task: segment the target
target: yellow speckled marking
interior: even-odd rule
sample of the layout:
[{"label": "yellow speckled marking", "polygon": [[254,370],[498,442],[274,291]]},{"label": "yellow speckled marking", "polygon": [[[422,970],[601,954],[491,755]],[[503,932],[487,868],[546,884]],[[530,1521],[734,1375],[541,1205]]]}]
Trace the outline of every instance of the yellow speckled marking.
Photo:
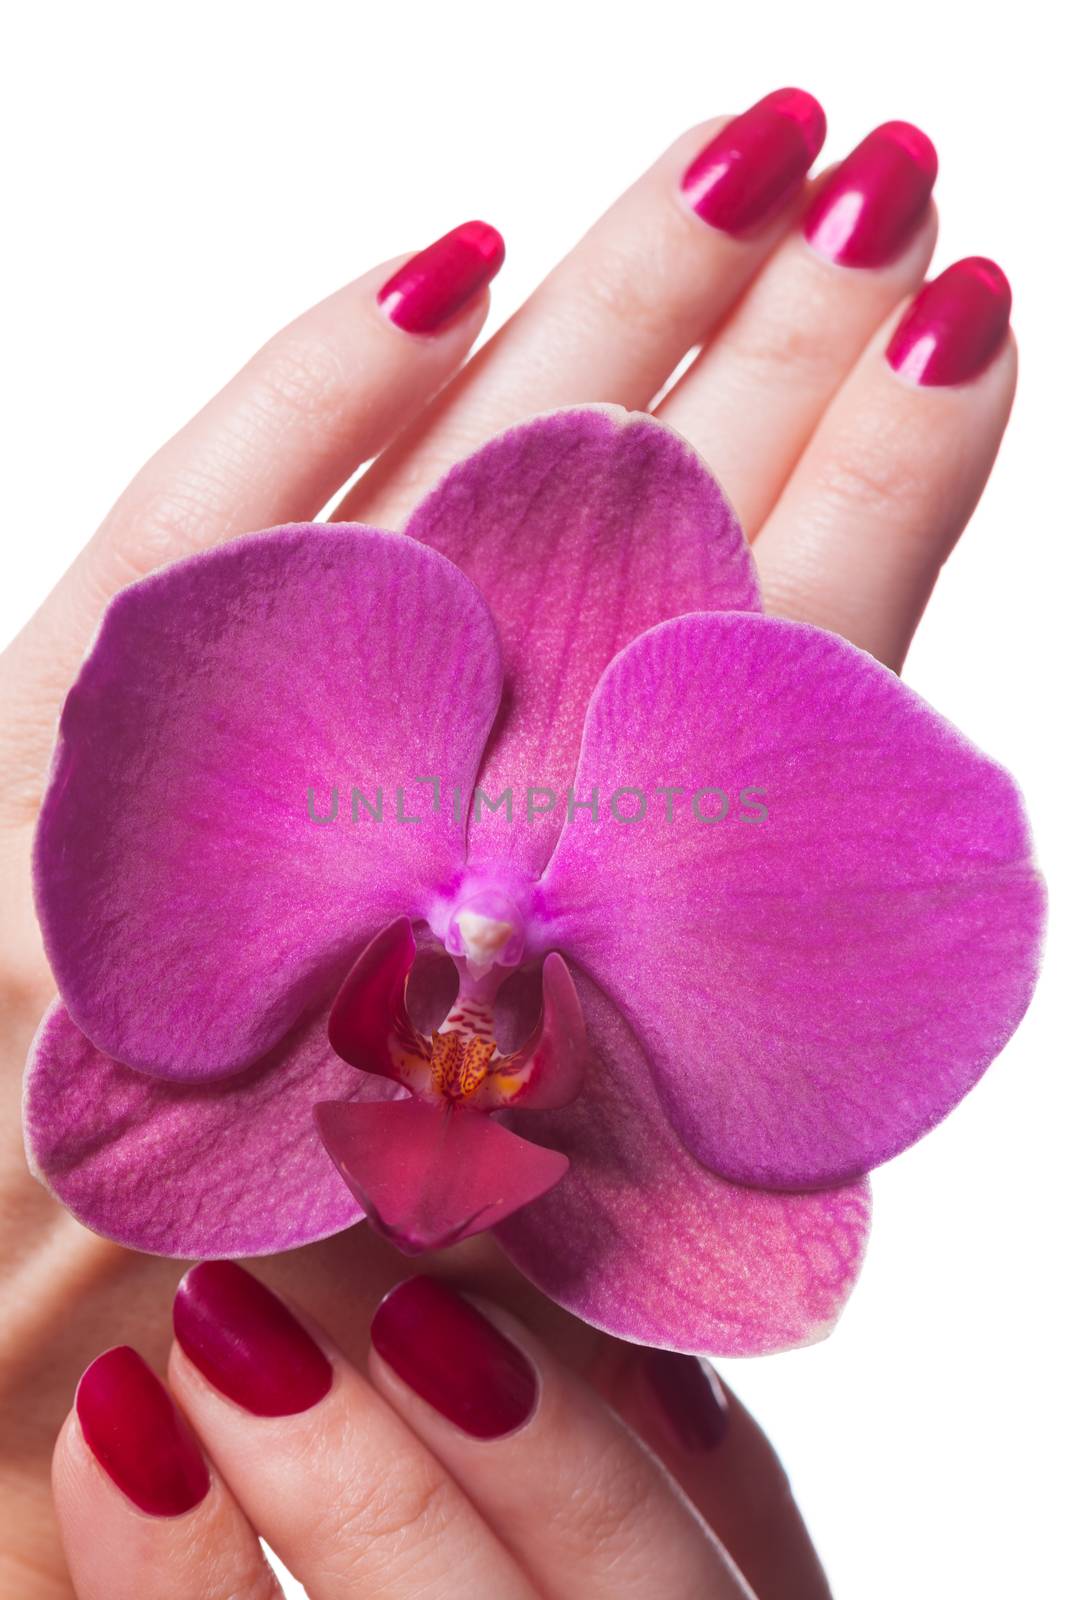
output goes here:
[{"label": "yellow speckled marking", "polygon": [[457,1031],[436,1032],[432,1034],[430,1069],[430,1080],[435,1091],[442,1096],[455,1099],[466,1099],[472,1096],[490,1072],[489,1064],[496,1050],[495,1041],[479,1037],[466,1037]]}]

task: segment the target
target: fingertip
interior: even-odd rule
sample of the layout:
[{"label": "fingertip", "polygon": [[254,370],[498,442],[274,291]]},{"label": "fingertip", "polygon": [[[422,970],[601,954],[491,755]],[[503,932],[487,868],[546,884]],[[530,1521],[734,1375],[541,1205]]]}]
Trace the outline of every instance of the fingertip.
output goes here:
[{"label": "fingertip", "polygon": [[405,333],[431,337],[461,318],[483,295],[503,264],[506,252],[503,237],[492,225],[474,219],[457,226],[402,263],[380,288],[375,301],[388,320]]},{"label": "fingertip", "polygon": [[918,387],[958,387],[975,381],[990,367],[1006,343],[1011,315],[1012,291],[1005,272],[990,258],[974,256],[958,260],[924,285],[897,324],[885,350],[886,362],[900,377]]},{"label": "fingertip", "polygon": [[133,1504],[149,1515],[171,1519],[194,1509],[206,1496],[212,1483],[206,1460],[191,1427],[176,1406],[167,1388],[135,1350],[119,1345],[97,1357],[84,1371],[75,1395],[75,1411],[84,1442],[102,1470]]}]

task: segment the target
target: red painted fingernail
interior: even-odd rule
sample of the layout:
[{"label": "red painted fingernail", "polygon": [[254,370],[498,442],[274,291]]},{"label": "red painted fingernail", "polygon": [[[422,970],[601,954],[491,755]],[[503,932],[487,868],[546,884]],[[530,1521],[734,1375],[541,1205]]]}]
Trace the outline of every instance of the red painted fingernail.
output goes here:
[{"label": "red painted fingernail", "polygon": [[937,156],[933,145],[923,132],[907,122],[894,121],[877,127],[850,153],[820,189],[805,219],[804,235],[815,250],[837,264],[853,267],[882,267],[903,251],[924,219],[937,173]]},{"label": "red painted fingernail", "polygon": [[819,103],[803,90],[785,87],[766,96],[720,131],[688,167],[681,184],[686,201],[703,221],[734,236],[744,234],[763,224],[799,191],[805,175],[823,145],[826,129],[825,115]]},{"label": "red painted fingernail", "polygon": [[378,291],[377,302],[394,323],[405,331],[427,335],[438,330],[484,290],[500,270],[505,254],[504,241],[496,229],[481,221],[471,221],[458,226],[406,262]]},{"label": "red painted fingernail", "polygon": [[290,1415],[307,1410],[324,1397],[332,1385],[333,1371],[330,1361],[288,1308],[255,1277],[230,1261],[203,1262],[189,1271],[179,1285],[173,1308],[174,1333],[184,1353],[215,1388],[244,1409],[258,1416]]},{"label": "red painted fingernail", "polygon": [[144,1512],[158,1517],[173,1517],[189,1511],[204,1498],[210,1485],[208,1470],[194,1436],[161,1382],[133,1349],[123,1346],[106,1351],[87,1368],[78,1386],[74,1405],[83,1435],[93,1455],[123,1493]]},{"label": "red painted fingernail", "polygon": [[371,1341],[377,1353],[416,1394],[468,1435],[484,1440],[500,1438],[522,1426],[533,1413],[538,1393],[538,1378],[527,1357],[472,1305],[432,1278],[417,1276],[396,1286],[379,1305],[371,1324]]},{"label": "red painted fingernail", "polygon": [[921,386],[959,385],[974,379],[989,365],[1002,343],[1009,325],[1012,298],[1009,282],[999,267],[988,258],[970,257],[955,263],[924,287],[896,328],[885,353],[890,366],[903,377]]},{"label": "red painted fingernail", "polygon": [[649,1348],[642,1357],[643,1371],[670,1431],[681,1448],[692,1452],[708,1451],[720,1445],[727,1434],[729,1417],[727,1397],[716,1374],[693,1356]]}]

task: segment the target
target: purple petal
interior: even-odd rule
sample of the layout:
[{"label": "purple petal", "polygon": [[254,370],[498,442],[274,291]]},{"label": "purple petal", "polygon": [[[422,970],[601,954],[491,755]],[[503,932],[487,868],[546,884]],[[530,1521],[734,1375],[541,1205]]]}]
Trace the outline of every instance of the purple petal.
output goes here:
[{"label": "purple petal", "polygon": [[581,1318],[617,1336],[643,1343],[716,1356],[762,1354],[814,1341],[829,1333],[858,1275],[870,1220],[867,1182],[809,1194],[785,1194],[742,1188],[719,1179],[690,1156],[664,1117],[639,1045],[610,1002],[580,975],[577,987],[595,1051],[581,1098],[567,1110],[530,1114],[521,1127],[570,1156],[570,1171],[550,1193],[507,1220],[495,1233],[514,1261],[539,1288]]},{"label": "purple petal", "polygon": [[541,1011],[538,1023],[526,1042],[494,1068],[472,1097],[475,1104],[491,1108],[538,1109],[558,1108],[570,1104],[580,1091],[588,1058],[588,1044],[582,1012],[573,979],[559,953],[549,952],[541,971]]},{"label": "purple petal", "polygon": [[[462,838],[447,799],[451,785],[471,783],[498,703],[500,668],[495,628],[480,595],[453,566],[412,541],[360,527],[308,525],[246,537],[163,570],[117,595],[64,708],[56,757],[36,841],[38,911],[62,998],[81,1029],[106,1053],[161,1077],[195,1080],[232,1072],[261,1058],[340,977],[372,930],[399,912],[418,913],[431,888],[461,860]],[[380,786],[384,821],[351,818],[353,785],[375,805]],[[397,825],[395,786],[406,785],[405,814],[423,816],[419,824]],[[438,776],[445,801],[434,814],[431,787],[413,780]],[[317,816],[336,819],[317,826],[308,813],[311,789]]]},{"label": "purple petal", "polygon": [[[503,710],[479,780],[492,799],[513,786],[513,822],[486,810],[471,820],[471,855],[477,860],[506,856],[533,872],[544,865],[565,813],[587,702],[601,674],[617,651],[647,628],[667,618],[695,610],[760,610],[755,570],[736,518],[718,486],[688,444],[655,420],[611,407],[556,412],[505,432],[453,469],[413,514],[406,531],[455,560],[484,593],[500,626],[506,673]],[[527,816],[528,787],[552,790],[559,805],[542,815]],[[549,805],[547,795],[532,796],[535,810]]]},{"label": "purple petal", "polygon": [[135,1072],[98,1052],[57,1002],[45,1016],[30,1056],[25,1089],[24,1119],[30,1166],[73,1215],[93,1230],[140,1251],[180,1257],[248,1256],[287,1250],[338,1232],[363,1216],[322,1147],[314,1122],[313,1105],[325,1096],[374,1098],[396,1092],[391,1084],[364,1076],[339,1060],[327,1043],[324,1010],[308,1018],[264,1061],[226,1080],[193,1085],[170,1083]]},{"label": "purple petal", "polygon": [[429,1056],[426,1042],[412,1024],[406,1004],[406,988],[418,951],[410,919],[398,918],[375,936],[357,958],[334,1000],[328,1023],[330,1045],[341,1058],[365,1072],[377,1074],[409,1085],[425,1076]]},{"label": "purple petal", "polygon": [[321,1136],[341,1175],[374,1225],[397,1247],[410,1254],[443,1248],[486,1229],[545,1192],[559,1181],[568,1168],[565,1156],[521,1139],[481,1112],[411,1098],[380,1105],[323,1104],[315,1108]]},{"label": "purple petal", "polygon": [[[959,1101],[1005,1044],[1027,1007],[1035,976],[1045,903],[1020,798],[1010,778],[881,665],[835,636],[777,618],[693,616],[663,625],[629,647],[606,674],[590,708],[578,782],[604,797],[599,822],[584,814],[567,827],[545,879],[545,898],[561,910],[554,941],[602,983],[645,1044],[667,1112],[692,1152],[723,1176],[768,1187],[816,1187],[854,1177],[896,1154],[933,1126]],[[619,824],[608,801],[618,785],[640,786],[649,798],[645,821]],[[673,824],[655,786],[680,786]],[[729,801],[723,821],[696,821],[691,796],[710,819],[723,809],[715,788]]]}]

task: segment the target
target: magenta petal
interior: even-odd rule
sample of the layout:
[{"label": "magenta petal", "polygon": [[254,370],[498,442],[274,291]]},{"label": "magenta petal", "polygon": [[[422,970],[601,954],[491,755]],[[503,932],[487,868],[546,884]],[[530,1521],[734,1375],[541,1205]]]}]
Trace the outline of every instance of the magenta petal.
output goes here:
[{"label": "magenta petal", "polygon": [[479,1105],[523,1109],[546,1109],[566,1106],[579,1094],[588,1057],[588,1044],[581,1006],[572,976],[557,952],[550,952],[543,965],[541,977],[541,1016],[531,1036],[484,1080],[474,1096]]},{"label": "magenta petal", "polygon": [[495,1233],[513,1260],[539,1288],[582,1319],[619,1337],[654,1345],[718,1356],[765,1354],[825,1337],[839,1315],[860,1269],[869,1223],[870,1202],[867,1182],[803,1195],[745,1189],[718,1178],[690,1156],[665,1119],[638,1043],[610,1002],[580,975],[576,982],[595,1052],[581,1097],[567,1110],[524,1116],[522,1129],[567,1153],[572,1164],[566,1176],[550,1193],[507,1220]]},{"label": "magenta petal", "polygon": [[[413,913],[462,858],[462,833],[446,800],[453,784],[470,786],[498,703],[501,670],[494,624],[479,594],[455,567],[412,541],[360,527],[308,525],[242,538],[156,573],[116,596],[64,708],[53,770],[38,829],[35,864],[38,911],[61,995],[77,1024],[104,1052],[158,1076],[194,1081],[235,1071],[259,1059],[336,983],[372,930],[400,912]],[[355,786],[374,804],[381,788],[382,822],[351,802]],[[416,825],[396,822],[398,785],[405,786],[404,814],[422,816]],[[439,778],[445,801],[433,811],[433,788],[421,778]]]},{"label": "magenta petal", "polygon": [[[606,796],[619,784],[640,785],[649,795],[645,821],[620,825],[603,804],[599,822],[584,814],[567,827],[545,877],[545,900],[562,909],[554,939],[608,991],[646,1047],[668,1115],[692,1152],[722,1176],[767,1187],[816,1187],[854,1177],[896,1154],[940,1120],[972,1086],[1011,1035],[1027,1006],[1035,976],[1045,904],[1021,801],[1011,779],[882,666],[834,635],[780,619],[720,615],[683,618],[652,631],[624,652],[605,675],[590,708],[577,782]],[[673,824],[655,786],[680,786]]]},{"label": "magenta petal", "polygon": [[360,1220],[362,1214],[324,1151],[315,1126],[313,1106],[326,1095],[374,1098],[396,1092],[392,1085],[354,1071],[328,1048],[323,1010],[306,1020],[264,1061],[226,1080],[192,1085],[170,1083],[138,1073],[101,1055],[58,1003],[45,1016],[31,1053],[25,1088],[24,1122],[30,1166],[74,1216],[93,1230],[141,1251],[179,1257],[247,1256],[288,1250],[334,1233]]},{"label": "magenta petal", "polygon": [[404,1082],[403,1059],[404,1052],[426,1053],[409,1017],[406,1002],[407,982],[416,958],[417,948],[410,919],[400,917],[378,933],[358,957],[335,998],[328,1022],[329,1043],[341,1058],[362,1070]]},{"label": "magenta petal", "polygon": [[[698,457],[680,437],[650,418],[608,406],[556,412],[510,429],[454,468],[414,512],[406,531],[455,560],[486,596],[501,630],[505,667],[503,710],[480,779],[491,799],[513,786],[513,822],[486,810],[471,820],[472,858],[507,857],[535,872],[544,864],[559,830],[575,765],[586,705],[602,671],[621,647],[657,622],[693,610],[760,610],[755,568],[733,510]],[[527,818],[528,788],[552,791],[559,802],[553,810],[544,792],[528,800],[535,814]]]},{"label": "magenta petal", "polygon": [[395,1246],[411,1254],[445,1247],[490,1227],[557,1184],[567,1169],[567,1159],[555,1151],[526,1142],[481,1112],[411,1098],[380,1105],[322,1104],[315,1109],[322,1140],[341,1174],[372,1222]]}]

